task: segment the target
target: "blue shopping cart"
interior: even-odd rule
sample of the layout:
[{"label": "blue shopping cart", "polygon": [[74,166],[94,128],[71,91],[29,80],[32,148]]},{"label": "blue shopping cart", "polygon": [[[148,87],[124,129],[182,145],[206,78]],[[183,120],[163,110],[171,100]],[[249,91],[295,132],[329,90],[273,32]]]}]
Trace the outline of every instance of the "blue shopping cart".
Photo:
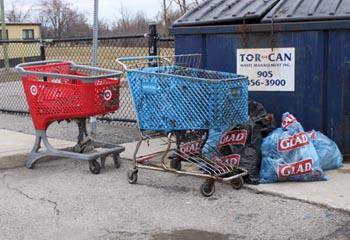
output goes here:
[{"label": "blue shopping cart", "polygon": [[[129,88],[131,93],[141,135],[141,139],[135,151],[134,158],[134,167],[128,173],[128,179],[130,183],[136,183],[138,168],[143,168],[204,177],[208,179],[202,186],[201,190],[204,196],[211,196],[215,191],[214,180],[231,181],[234,186],[241,186],[243,182],[242,177],[246,174],[245,170],[218,160],[221,153],[209,154],[215,156],[215,160],[204,156],[202,152],[215,151],[215,146],[203,150],[210,129],[223,128],[229,128],[236,124],[245,123],[248,119],[248,81],[246,77],[232,73],[206,70],[199,68],[201,64],[201,54],[191,54],[189,55],[180,55],[169,57],[152,56],[140,57],[127,57],[116,59],[127,73]],[[167,137],[164,141],[167,149],[161,152],[161,165],[150,164],[150,160],[155,158],[154,154],[150,156],[136,157],[142,141],[151,138],[149,132],[166,133]],[[196,166],[197,172],[192,166],[191,171],[181,171],[181,164],[182,160]],[[183,136],[191,136],[189,141],[179,141],[179,139],[189,139]],[[170,157],[170,166],[164,161]]]}]

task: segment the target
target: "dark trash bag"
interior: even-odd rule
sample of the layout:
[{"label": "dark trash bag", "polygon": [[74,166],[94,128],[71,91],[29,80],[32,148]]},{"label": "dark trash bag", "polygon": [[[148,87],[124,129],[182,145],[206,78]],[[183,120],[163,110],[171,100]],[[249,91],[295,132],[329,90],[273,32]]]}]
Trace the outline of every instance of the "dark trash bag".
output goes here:
[{"label": "dark trash bag", "polygon": [[260,129],[263,138],[264,137],[265,137],[276,128],[276,125],[275,120],[273,114],[268,113],[262,104],[258,102],[254,101],[249,101],[249,116],[251,121],[255,123]]},{"label": "dark trash bag", "polygon": [[[262,139],[260,129],[261,128],[257,126],[252,122],[243,125],[239,125],[227,131],[215,130],[210,130],[208,140],[203,149],[203,153],[207,158],[211,159],[216,156],[225,161],[225,156],[232,156],[231,160],[235,158],[235,161],[227,162],[225,163],[244,168],[248,171],[248,175],[243,178],[246,183],[257,184],[259,183],[259,173],[261,158],[261,154],[260,147]],[[213,151],[208,151],[208,149],[212,149],[214,147],[217,152]]]},{"label": "dark trash bag", "polygon": [[175,152],[168,157],[171,159],[170,166],[177,170],[181,170],[181,161],[187,161],[183,158],[199,157],[202,153],[203,147],[208,137],[208,130],[185,130],[181,131],[175,131],[176,141],[176,145],[177,147]]},{"label": "dark trash bag", "polygon": [[223,129],[210,130],[209,134],[209,138],[204,148],[204,153],[208,158],[212,158],[211,153],[205,150],[210,146],[215,146],[218,152],[214,154],[225,156],[221,159],[230,156],[236,161],[231,161],[230,164],[244,168],[248,171],[248,175],[244,177],[244,182],[252,184],[259,184],[259,176],[261,161],[261,146],[262,138],[270,133],[275,127],[275,123],[273,115],[268,113],[262,104],[254,101],[249,101],[249,112],[250,120],[245,124],[233,126],[229,130]]},{"label": "dark trash bag", "polygon": [[222,134],[219,143],[218,148],[221,153],[225,156],[235,154],[240,155],[239,166],[247,170],[248,174],[244,179],[245,183],[255,184],[259,184],[259,175],[261,160],[261,150],[260,150],[262,138],[261,131],[261,126],[255,124],[255,123],[251,121],[248,123],[243,125],[239,125],[228,131]]}]

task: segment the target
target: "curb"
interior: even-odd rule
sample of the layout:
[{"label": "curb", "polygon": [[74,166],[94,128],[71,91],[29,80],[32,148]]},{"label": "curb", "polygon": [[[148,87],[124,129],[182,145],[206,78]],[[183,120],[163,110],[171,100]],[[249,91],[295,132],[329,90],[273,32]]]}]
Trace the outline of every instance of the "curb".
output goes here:
[{"label": "curb", "polygon": [[316,201],[304,199],[299,198],[295,197],[288,196],[287,194],[275,192],[276,191],[262,190],[258,189],[257,187],[253,185],[249,185],[245,184],[244,187],[244,188],[257,194],[265,194],[267,195],[279,197],[285,199],[293,200],[297,201],[314,205],[329,209],[333,209],[337,211],[345,212],[350,214],[350,209],[346,208],[339,207],[333,206],[329,204],[325,203],[321,203]]},{"label": "curb", "polygon": [[16,168],[23,167],[25,166],[25,161],[28,155],[27,153],[18,153],[20,154],[16,154],[7,156],[0,157],[0,170],[4,170]]}]

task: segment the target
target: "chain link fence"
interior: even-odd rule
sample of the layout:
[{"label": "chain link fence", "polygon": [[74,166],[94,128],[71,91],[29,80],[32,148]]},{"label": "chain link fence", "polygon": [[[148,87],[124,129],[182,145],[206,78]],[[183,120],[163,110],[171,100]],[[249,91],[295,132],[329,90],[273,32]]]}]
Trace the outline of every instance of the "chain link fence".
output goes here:
[{"label": "chain link fence", "polygon": [[[79,39],[45,40],[41,42],[39,40],[27,41],[0,41],[0,111],[5,112],[27,114],[28,108],[22,86],[20,75],[12,68],[19,63],[35,61],[46,58],[48,60],[55,59],[66,60],[70,60],[79,64],[92,65],[92,38],[81,38]],[[169,56],[174,55],[174,40],[171,38],[162,38],[158,36],[155,38],[156,43],[150,41],[150,35],[144,35],[122,36],[116,37],[100,38],[98,50],[98,66],[105,68],[122,70],[117,65],[115,60],[119,57],[130,56],[145,56],[151,53],[151,44],[157,44],[158,54],[164,56]],[[98,119],[103,121],[107,121],[112,123],[131,126],[136,124],[135,115],[132,104],[132,100],[129,92],[127,82],[124,75],[122,79],[122,83],[120,91],[120,109],[114,113],[108,114]],[[3,60],[7,54],[9,62]]]},{"label": "chain link fence", "polygon": [[[28,108],[22,86],[20,79],[20,75],[12,68],[20,63],[33,61],[40,60],[40,43],[38,40],[30,41],[26,41],[17,40],[13,41],[1,41],[0,44],[0,110],[17,113],[28,113]],[[5,56],[9,57],[8,58],[8,62],[5,61]]]}]

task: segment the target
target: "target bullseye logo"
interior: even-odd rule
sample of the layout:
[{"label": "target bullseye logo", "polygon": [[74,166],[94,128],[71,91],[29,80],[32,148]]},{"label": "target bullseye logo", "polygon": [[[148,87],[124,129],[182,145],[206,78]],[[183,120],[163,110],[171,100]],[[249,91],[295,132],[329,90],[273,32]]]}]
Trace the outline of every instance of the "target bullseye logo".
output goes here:
[{"label": "target bullseye logo", "polygon": [[103,96],[106,101],[109,101],[112,97],[112,91],[110,90],[105,90]]},{"label": "target bullseye logo", "polygon": [[36,96],[38,92],[37,86],[33,85],[30,87],[30,91],[33,96]]}]

